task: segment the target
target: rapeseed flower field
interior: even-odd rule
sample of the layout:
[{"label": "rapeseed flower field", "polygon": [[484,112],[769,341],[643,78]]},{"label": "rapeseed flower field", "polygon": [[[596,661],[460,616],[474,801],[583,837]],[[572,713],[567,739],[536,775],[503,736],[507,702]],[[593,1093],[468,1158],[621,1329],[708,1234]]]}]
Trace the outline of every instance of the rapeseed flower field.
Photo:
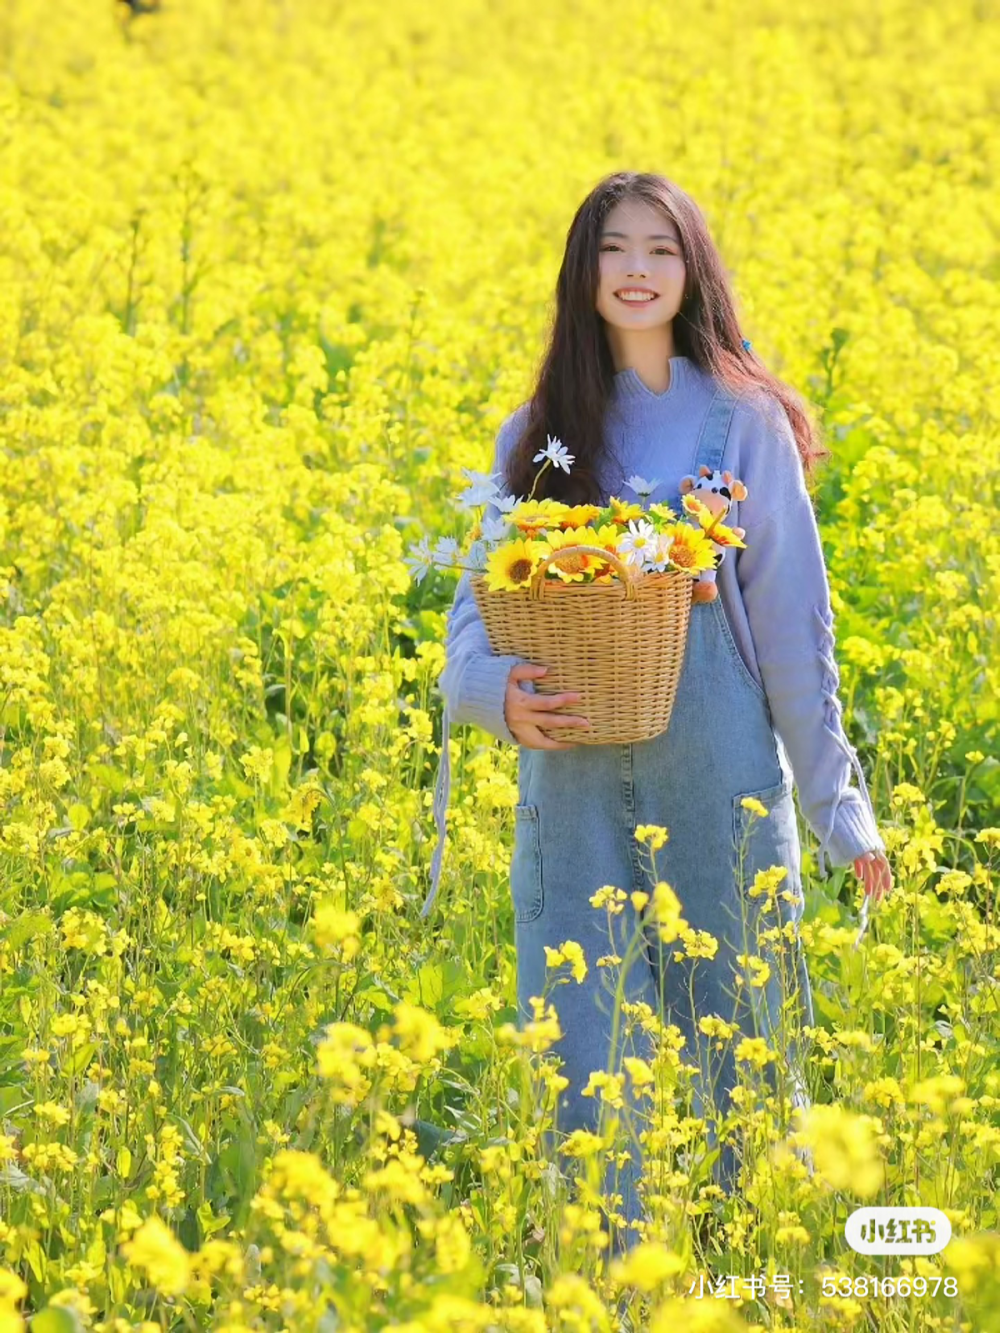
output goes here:
[{"label": "rapeseed flower field", "polygon": [[[996,8],[988,3],[654,3],[266,0],[41,5],[10,0],[0,17],[0,439],[0,1333],[151,1330],[498,1330],[1000,1330],[998,861],[1000,341]],[[445,619],[455,582],[441,571],[415,584],[403,558],[411,541],[453,533],[461,467],[486,467],[498,425],[530,391],[571,209],[601,174],[623,167],[664,172],[697,198],[730,268],[754,351],[810,400],[832,454],[815,490],[833,592],[845,724],[863,759],[897,884],[857,942],[861,891],[848,868],[820,878],[806,842],[804,944],[815,989],[808,1113],[795,1119],[766,1089],[774,1049],[742,1038],[738,1129],[753,1149],[747,1188],[730,1198],[708,1184],[682,1049],[625,1071],[649,1096],[648,1231],[623,1261],[606,1262],[597,1159],[628,1150],[620,1074],[594,1071],[607,1133],[574,1135],[555,1163],[540,1150],[556,1097],[559,986],[577,984],[582,960],[571,939],[549,959],[553,984],[524,1032],[515,1027],[513,928],[507,881],[517,753],[472,728],[450,739],[455,775],[441,908],[420,922],[431,852]],[[938,1207],[953,1237],[937,1255],[871,1257],[846,1245],[845,1218],[862,1204]],[[665,939],[698,955],[669,885],[650,880]],[[746,963],[761,985],[782,950]],[[613,918],[621,903],[611,885],[594,904]]]}]

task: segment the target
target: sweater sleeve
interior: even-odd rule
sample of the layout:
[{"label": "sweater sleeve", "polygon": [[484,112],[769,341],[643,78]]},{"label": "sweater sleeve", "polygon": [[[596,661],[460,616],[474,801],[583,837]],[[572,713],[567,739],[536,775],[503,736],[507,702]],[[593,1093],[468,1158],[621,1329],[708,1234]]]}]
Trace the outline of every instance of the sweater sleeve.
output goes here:
[{"label": "sweater sleeve", "polygon": [[[844,733],[828,579],[818,527],[791,425],[779,403],[759,413],[751,408],[751,423],[742,450],[741,475],[749,494],[740,504],[737,522],[746,529],[746,548],[736,551],[736,572],[773,721],[788,755],[805,819],[820,842],[818,860],[821,875],[825,855],[828,865],[847,865],[868,850],[885,851],[860,762]],[[857,775],[861,789],[851,786],[852,769]]]},{"label": "sweater sleeve", "polygon": [[[447,621],[446,664],[440,675],[438,684],[453,723],[471,723],[511,744],[519,744],[506,725],[504,705],[509,674],[511,666],[531,660],[517,655],[494,655],[471,586],[471,573],[466,569],[460,577]],[[517,438],[523,408],[504,421],[498,433],[490,470],[497,475]],[[485,517],[501,518],[500,511],[492,504],[485,507]],[[533,692],[533,682],[524,681],[521,686]],[[497,483],[504,489],[500,476]]]}]

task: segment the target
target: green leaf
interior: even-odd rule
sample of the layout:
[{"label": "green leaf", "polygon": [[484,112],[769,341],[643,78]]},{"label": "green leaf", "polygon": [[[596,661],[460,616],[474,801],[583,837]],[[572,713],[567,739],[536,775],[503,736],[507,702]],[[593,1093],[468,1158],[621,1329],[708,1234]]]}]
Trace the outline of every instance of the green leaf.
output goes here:
[{"label": "green leaf", "polygon": [[217,1232],[225,1229],[230,1221],[230,1217],[227,1213],[216,1217],[208,1200],[201,1203],[197,1210],[196,1214],[201,1234],[202,1240],[209,1238]]},{"label": "green leaf", "polygon": [[31,1333],[84,1333],[84,1325],[78,1313],[69,1307],[48,1306],[32,1318],[30,1322]]},{"label": "green leaf", "polygon": [[30,939],[52,932],[53,923],[47,914],[35,911],[29,911],[23,913],[0,931],[0,939],[5,940],[11,950],[17,950]]},{"label": "green leaf", "polygon": [[97,1050],[97,1045],[93,1043],[87,1043],[72,1052],[68,1059],[64,1063],[64,1068],[71,1074],[78,1074],[83,1072],[90,1064]]},{"label": "green leaf", "polygon": [[414,981],[405,993],[407,999],[427,1009],[434,1008],[444,995],[444,975],[441,965],[434,963],[425,963],[418,971]]},{"label": "green leaf", "polygon": [[90,807],[80,802],[76,802],[69,806],[67,813],[67,818],[71,827],[76,830],[82,830],[86,828],[90,820],[91,814]]}]

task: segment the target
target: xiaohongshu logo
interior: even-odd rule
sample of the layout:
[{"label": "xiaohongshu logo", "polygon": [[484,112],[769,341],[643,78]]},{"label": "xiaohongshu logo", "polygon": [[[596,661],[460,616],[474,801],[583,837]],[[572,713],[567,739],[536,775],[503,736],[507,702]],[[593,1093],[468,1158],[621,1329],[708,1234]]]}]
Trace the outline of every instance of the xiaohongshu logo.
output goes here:
[{"label": "xiaohongshu logo", "polygon": [[850,1214],[845,1224],[845,1238],[852,1249],[859,1253],[881,1255],[912,1254],[933,1254],[942,1250],[951,1238],[951,1223],[943,1212],[933,1207],[860,1207]]}]

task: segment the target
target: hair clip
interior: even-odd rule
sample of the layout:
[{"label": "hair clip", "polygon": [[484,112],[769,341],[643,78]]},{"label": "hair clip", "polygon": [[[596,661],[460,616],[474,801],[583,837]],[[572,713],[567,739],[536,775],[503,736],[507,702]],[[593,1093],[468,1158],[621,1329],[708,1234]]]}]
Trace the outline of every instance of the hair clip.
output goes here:
[{"label": "hair clip", "polygon": [[752,345],[750,341],[744,338],[742,341],[743,348],[749,351]]}]

